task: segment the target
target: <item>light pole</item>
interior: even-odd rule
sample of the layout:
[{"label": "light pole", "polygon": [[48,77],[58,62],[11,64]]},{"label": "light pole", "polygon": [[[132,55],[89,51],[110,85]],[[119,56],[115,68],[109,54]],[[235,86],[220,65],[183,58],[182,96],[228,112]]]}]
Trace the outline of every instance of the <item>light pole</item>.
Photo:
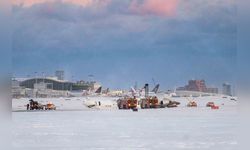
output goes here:
[{"label": "light pole", "polygon": [[[35,85],[37,86],[37,72],[34,72],[35,76],[35,84],[34,83],[33,85],[34,90],[35,89]],[[37,97],[37,93],[38,95],[37,90],[35,90],[36,93],[35,94],[36,99]]]},{"label": "light pole", "polygon": [[72,80],[71,78],[72,82],[70,87],[70,91],[72,91],[74,82],[74,76],[72,76]]},{"label": "light pole", "polygon": [[89,82],[93,82],[94,80],[94,75],[90,74],[89,76],[88,74],[89,80]]},{"label": "light pole", "polygon": [[31,87],[30,76],[28,73],[27,77],[28,83],[28,87],[32,88]]},{"label": "light pole", "polygon": [[35,76],[35,82],[37,86],[37,72],[34,72]]},{"label": "light pole", "polygon": [[42,72],[43,84],[45,80],[45,77],[44,72]]}]

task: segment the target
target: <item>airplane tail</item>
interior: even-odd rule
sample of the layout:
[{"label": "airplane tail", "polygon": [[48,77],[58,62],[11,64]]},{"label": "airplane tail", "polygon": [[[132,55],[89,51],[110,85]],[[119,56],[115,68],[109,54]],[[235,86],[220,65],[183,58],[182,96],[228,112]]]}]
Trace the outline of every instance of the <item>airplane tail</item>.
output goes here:
[{"label": "airplane tail", "polygon": [[136,91],[134,87],[131,87],[132,96],[135,96],[136,95]]},{"label": "airplane tail", "polygon": [[103,91],[104,94],[108,94],[110,91],[108,87],[107,89]]},{"label": "airplane tail", "polygon": [[98,88],[95,92],[95,93],[100,94],[102,91],[102,86]]},{"label": "airplane tail", "polygon": [[106,90],[106,93],[109,93],[110,91],[110,89],[108,87]]},{"label": "airplane tail", "polygon": [[157,84],[153,90],[152,91],[152,92],[157,93],[159,89],[160,84]]}]

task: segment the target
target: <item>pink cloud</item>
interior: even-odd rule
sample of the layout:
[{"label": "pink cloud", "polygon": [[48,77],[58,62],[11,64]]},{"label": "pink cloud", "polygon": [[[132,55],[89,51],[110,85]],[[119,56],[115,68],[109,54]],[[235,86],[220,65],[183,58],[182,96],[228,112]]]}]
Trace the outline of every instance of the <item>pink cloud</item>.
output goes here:
[{"label": "pink cloud", "polygon": [[172,16],[176,14],[177,7],[178,3],[178,0],[144,0],[141,2],[137,0],[132,0],[131,4],[130,5],[130,9],[132,12],[137,13],[143,15],[149,15],[166,16]]},{"label": "pink cloud", "polygon": [[44,3],[44,2],[48,2],[48,0],[12,0],[12,5],[22,5],[24,7],[29,7],[35,4]]},{"label": "pink cloud", "polygon": [[36,4],[44,3],[49,2],[55,2],[59,1],[63,3],[67,3],[81,6],[83,7],[100,5],[101,6],[106,6],[112,1],[110,0],[12,0],[12,4],[15,5],[22,5],[24,7],[30,7]]}]

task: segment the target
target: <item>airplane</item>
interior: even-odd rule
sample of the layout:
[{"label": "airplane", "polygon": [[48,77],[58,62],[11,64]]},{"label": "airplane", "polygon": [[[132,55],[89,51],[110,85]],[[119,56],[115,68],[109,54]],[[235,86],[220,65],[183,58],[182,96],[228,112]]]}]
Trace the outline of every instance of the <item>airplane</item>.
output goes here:
[{"label": "airplane", "polygon": [[[88,96],[84,102],[84,105],[89,108],[94,109],[118,109],[117,100],[121,97],[117,97],[111,96],[103,95],[101,91],[101,87],[97,89],[95,93],[97,93],[96,94]],[[145,94],[145,90],[146,88],[145,85],[142,89],[138,90],[138,91],[133,88],[135,87],[131,87],[130,93],[127,93],[123,95],[125,96],[129,96],[136,97],[138,100],[144,97],[143,94]],[[156,96],[157,92],[158,93],[160,85],[158,83],[153,89],[153,90],[149,92],[149,96]],[[106,91],[107,92],[109,89],[106,90]],[[103,93],[105,93],[104,91]]]},{"label": "airplane", "polygon": [[83,104],[88,108],[95,109],[118,109],[117,102],[117,98],[115,97],[111,97],[105,96],[107,97],[101,96],[90,96],[92,97],[87,97]]},{"label": "airplane", "polygon": [[97,96],[95,95],[100,95],[102,92],[102,87],[100,87],[93,93],[94,92],[89,90],[91,89],[87,90],[85,90],[71,91],[69,93],[69,97],[82,97],[91,95],[95,96],[93,95]]},{"label": "airplane", "polygon": [[[148,84],[144,84],[146,85],[142,88],[138,90],[135,90],[134,87],[131,87],[130,93],[131,91],[133,97],[134,96],[141,98],[141,97],[145,97],[146,95],[146,88],[148,88]],[[148,92],[148,96],[157,96],[159,94],[159,90],[160,84],[157,84],[153,89],[152,91]]]}]

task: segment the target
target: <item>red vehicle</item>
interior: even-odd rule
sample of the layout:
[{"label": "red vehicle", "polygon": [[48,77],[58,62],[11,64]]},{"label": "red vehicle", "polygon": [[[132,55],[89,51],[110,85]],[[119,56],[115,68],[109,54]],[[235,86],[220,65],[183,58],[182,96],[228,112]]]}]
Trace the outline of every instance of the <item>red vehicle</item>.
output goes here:
[{"label": "red vehicle", "polygon": [[212,107],[215,106],[214,102],[209,102],[205,105],[208,107]]},{"label": "red vehicle", "polygon": [[215,106],[215,105],[210,108],[212,109],[219,109],[219,106]]}]

